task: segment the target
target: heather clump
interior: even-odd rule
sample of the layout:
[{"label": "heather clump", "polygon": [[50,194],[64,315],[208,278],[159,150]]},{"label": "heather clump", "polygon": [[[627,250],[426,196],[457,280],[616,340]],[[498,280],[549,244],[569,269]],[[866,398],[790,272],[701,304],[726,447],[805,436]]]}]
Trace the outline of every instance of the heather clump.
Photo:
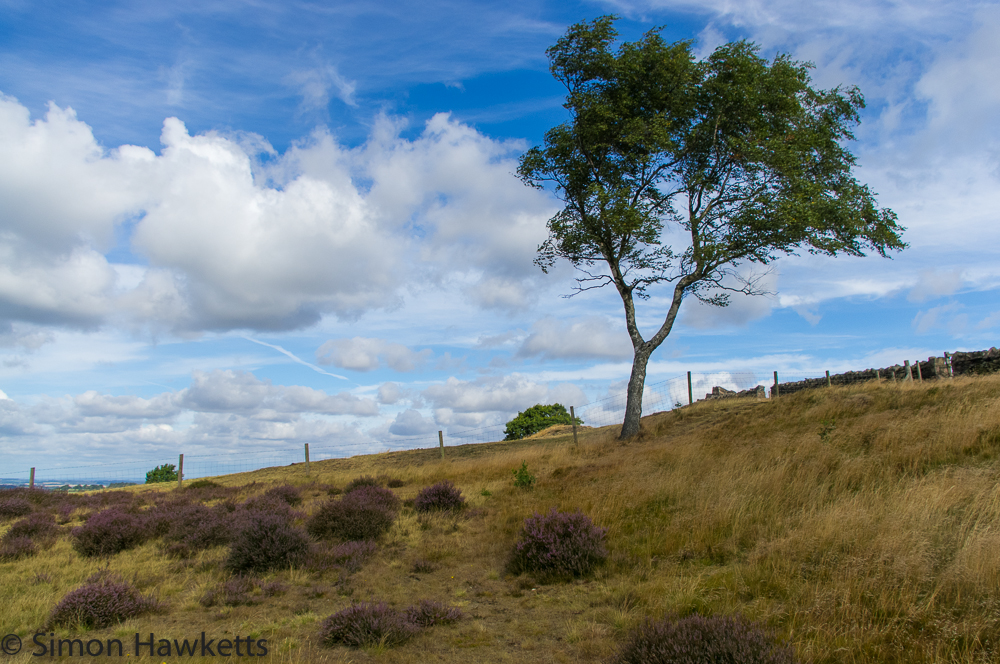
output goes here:
[{"label": "heather clump", "polygon": [[149,534],[147,521],[143,514],[126,511],[118,507],[111,507],[88,518],[84,525],[72,530],[74,549],[83,556],[91,557],[111,555],[140,546],[147,540]]},{"label": "heather clump", "polygon": [[465,501],[461,491],[454,486],[451,481],[445,480],[423,489],[419,492],[414,501],[414,509],[418,512],[424,512],[454,510],[459,510],[465,507]]},{"label": "heather clump", "polygon": [[384,602],[376,603],[359,603],[331,615],[322,622],[320,629],[320,639],[323,644],[329,646],[340,644],[357,648],[376,645],[393,646],[404,642],[416,634],[421,628],[408,620],[404,614],[390,607]]},{"label": "heather clump", "polygon": [[463,619],[463,613],[458,609],[450,607],[442,603],[430,600],[421,600],[418,604],[407,608],[404,615],[409,622],[424,628],[440,624],[450,624]]},{"label": "heather clump", "polygon": [[778,642],[770,631],[740,617],[707,617],[694,615],[683,618],[671,617],[657,621],[648,621],[630,634],[608,664],[714,664],[720,662],[735,664],[792,664],[796,661],[791,646]]},{"label": "heather clump", "polygon": [[266,491],[263,495],[280,500],[293,507],[300,505],[303,501],[300,491],[296,487],[289,485],[281,485]]},{"label": "heather clump", "polygon": [[229,543],[232,535],[232,518],[229,513],[223,509],[212,508],[199,503],[191,503],[178,506],[165,512],[168,516],[164,536],[169,548],[173,546],[174,555],[184,551],[197,551]]},{"label": "heather clump", "polygon": [[54,515],[49,513],[34,513],[27,517],[13,523],[4,535],[0,542],[20,538],[30,538],[37,541],[52,540],[56,538],[60,530],[56,523]]},{"label": "heather clump", "polygon": [[361,487],[378,487],[382,485],[378,478],[371,476],[361,476],[350,481],[343,490],[344,494],[349,493]]},{"label": "heather clump", "polygon": [[47,622],[46,630],[58,625],[73,627],[79,626],[99,628],[114,624],[147,613],[157,611],[161,606],[154,598],[142,595],[139,590],[119,577],[106,574],[98,574],[90,578],[85,585],[67,594],[54,608]]},{"label": "heather clump", "polygon": [[5,536],[0,542],[0,562],[8,562],[31,556],[37,554],[37,547],[30,537],[17,537],[9,538]]},{"label": "heather clump", "polygon": [[259,583],[251,577],[236,575],[223,582],[216,588],[208,591],[199,601],[202,606],[211,607],[220,604],[227,606],[252,606],[260,603],[262,597],[254,592],[259,588]]},{"label": "heather clump", "polygon": [[225,563],[225,568],[236,574],[259,573],[274,569],[285,569],[303,564],[308,558],[310,543],[308,536],[302,528],[295,526],[278,513],[258,512],[246,515],[237,521],[236,529],[231,542],[229,555]]},{"label": "heather clump", "polygon": [[508,563],[508,569],[513,573],[531,572],[554,578],[579,577],[585,575],[607,558],[607,551],[604,545],[606,530],[597,526],[583,512],[565,513],[553,509],[547,514],[536,514],[526,519],[519,540],[515,545]]},{"label": "heather clump", "polygon": [[344,494],[340,499],[332,499],[321,505],[308,521],[307,528],[310,534],[320,539],[336,539],[344,541],[373,540],[387,532],[394,522],[401,502],[390,490],[371,486],[362,486]]},{"label": "heather clump", "polygon": [[0,520],[22,517],[30,513],[33,508],[32,504],[26,499],[18,497],[0,497]]}]

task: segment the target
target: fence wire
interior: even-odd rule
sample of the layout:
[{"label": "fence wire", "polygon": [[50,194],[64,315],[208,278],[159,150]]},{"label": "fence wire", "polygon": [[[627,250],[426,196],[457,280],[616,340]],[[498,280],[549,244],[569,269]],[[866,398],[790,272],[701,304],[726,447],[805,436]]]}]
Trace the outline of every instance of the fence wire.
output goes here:
[{"label": "fence wire", "polygon": [[[178,465],[178,455],[167,458],[153,458],[141,461],[118,462],[111,464],[86,464],[35,468],[34,485],[46,488],[92,488],[144,482],[146,471],[165,464]],[[227,451],[199,453],[184,456],[183,476],[186,480],[244,472],[305,462],[303,446],[289,444],[286,448],[267,451]],[[439,447],[438,432],[416,436],[388,436],[367,441],[348,443],[310,444],[310,461],[350,457],[358,454]],[[703,399],[716,387],[738,392],[752,389],[759,385],[771,385],[771,375],[766,373],[718,371],[691,374],[691,397],[696,401]],[[689,403],[689,390],[687,374],[645,385],[643,395],[643,416],[669,410]],[[624,386],[613,394],[575,408],[575,414],[586,427],[596,428],[622,424],[627,397]],[[505,425],[498,424],[477,428],[449,427],[444,434],[444,446],[451,446],[502,441],[505,437]],[[21,486],[30,483],[30,469],[0,476],[0,486]]]}]

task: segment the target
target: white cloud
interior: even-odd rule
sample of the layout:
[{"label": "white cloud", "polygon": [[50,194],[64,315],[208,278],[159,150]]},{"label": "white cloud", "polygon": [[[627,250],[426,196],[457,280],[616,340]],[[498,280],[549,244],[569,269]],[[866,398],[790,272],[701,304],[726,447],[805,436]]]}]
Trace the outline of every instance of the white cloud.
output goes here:
[{"label": "white cloud", "polygon": [[437,424],[431,419],[426,418],[420,413],[413,409],[408,409],[398,414],[388,429],[391,434],[401,436],[414,436],[435,433],[438,429]]},{"label": "white cloud", "polygon": [[377,401],[382,404],[387,405],[392,405],[398,402],[404,397],[403,392],[397,383],[391,382],[387,382],[379,386],[377,393]]},{"label": "white cloud", "polygon": [[534,382],[517,373],[502,377],[481,377],[471,381],[464,381],[451,377],[443,384],[433,385],[422,391],[422,396],[437,409],[446,409],[458,413],[484,413],[489,412],[514,413],[536,404],[558,402],[568,404],[583,403],[588,399],[576,385],[566,384],[551,386]]},{"label": "white cloud", "polygon": [[519,357],[532,357],[539,356],[543,359],[567,359],[571,358],[598,359],[627,359],[633,357],[633,349],[627,332],[602,316],[590,316],[566,321],[548,317],[540,320],[533,324],[530,334],[526,337],[515,355]]},{"label": "white cloud", "polygon": [[303,99],[302,106],[303,111],[326,110],[331,98],[335,96],[349,106],[358,107],[354,97],[356,84],[342,76],[334,66],[329,64],[322,64],[310,69],[295,71],[288,76],[288,81],[298,89]]},{"label": "white cloud", "polygon": [[428,349],[415,351],[401,344],[391,343],[381,339],[371,338],[355,337],[351,339],[335,339],[325,342],[316,352],[317,361],[321,364],[331,364],[343,368],[358,371],[369,371],[385,366],[400,372],[410,372],[423,365],[433,352]]},{"label": "white cloud", "polygon": [[962,285],[962,275],[960,270],[940,271],[933,269],[927,269],[920,273],[918,282],[909,292],[907,299],[912,302],[921,302],[931,299],[955,293]]}]

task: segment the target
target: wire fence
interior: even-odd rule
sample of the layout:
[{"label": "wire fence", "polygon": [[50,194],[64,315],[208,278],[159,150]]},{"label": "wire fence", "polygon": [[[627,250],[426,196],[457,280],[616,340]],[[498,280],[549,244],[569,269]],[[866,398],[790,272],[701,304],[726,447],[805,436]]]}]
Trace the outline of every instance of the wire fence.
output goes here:
[{"label": "wire fence", "polygon": [[[179,455],[113,463],[65,465],[27,469],[0,477],[0,486],[21,486],[33,483],[35,487],[82,489],[144,483],[147,470],[166,464],[178,465]],[[355,442],[310,443],[309,450],[311,462],[378,452],[432,448],[462,445],[502,441],[505,437],[505,424],[496,424],[477,428],[452,426],[442,431],[413,436],[386,436]],[[753,389],[759,385],[770,385],[772,381],[770,373],[717,371],[677,376],[646,385],[643,394],[643,416],[664,411],[704,398],[716,388],[738,392]],[[183,456],[183,479],[217,476],[301,463],[306,460],[303,446],[279,442],[273,450],[258,452],[234,450],[200,452]],[[596,428],[623,423],[627,396],[623,388],[616,393],[574,408],[576,417],[582,420],[584,426]]]}]

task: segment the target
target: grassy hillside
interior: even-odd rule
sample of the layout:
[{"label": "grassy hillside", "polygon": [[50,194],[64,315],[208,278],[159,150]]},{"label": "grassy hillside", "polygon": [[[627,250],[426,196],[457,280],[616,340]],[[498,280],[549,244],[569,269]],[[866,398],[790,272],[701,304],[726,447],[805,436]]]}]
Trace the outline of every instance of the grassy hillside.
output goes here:
[{"label": "grassy hillside", "polygon": [[[81,558],[66,532],[34,556],[0,564],[0,631],[20,634],[26,648],[7,662],[33,662],[31,637],[59,600],[104,567],[157,594],[165,611],[104,629],[55,628],[56,638],[122,638],[129,651],[135,631],[165,639],[246,634],[267,640],[270,655],[248,661],[291,662],[602,662],[630,630],[646,618],[672,613],[739,614],[767,624],[793,643],[799,659],[809,662],[995,662],[1000,654],[1000,376],[935,383],[869,385],[808,391],[771,401],[706,402],[645,418],[641,438],[623,445],[611,430],[583,430],[576,448],[568,431],[549,432],[531,440],[449,448],[442,462],[437,450],[398,452],[313,463],[308,476],[303,464],[219,478],[215,481],[231,488],[229,495],[169,487],[137,488],[149,510],[157,491],[171,499],[240,501],[280,484],[295,485],[306,499],[300,510],[310,514],[337,488],[364,474],[403,481],[394,492],[405,501],[430,484],[447,478],[463,490],[470,506],[463,513],[422,515],[407,506],[360,571],[302,568],[267,573],[261,581],[281,590],[270,597],[256,589],[251,606],[203,606],[202,598],[226,580],[224,546],[185,557],[168,557],[161,539],[107,558]],[[504,575],[504,563],[526,516],[552,508],[583,511],[608,530],[609,561],[588,579],[545,585],[530,577]],[[428,629],[400,646],[357,650],[319,645],[319,622],[353,602],[379,600],[403,608],[425,598],[461,609],[464,620]],[[514,488],[511,471],[524,461],[539,480],[531,491]],[[92,505],[62,515],[64,531],[98,509]],[[225,658],[185,657],[184,661],[218,661]],[[129,661],[171,661],[146,656]],[[0,534],[13,522],[0,520]]]}]

